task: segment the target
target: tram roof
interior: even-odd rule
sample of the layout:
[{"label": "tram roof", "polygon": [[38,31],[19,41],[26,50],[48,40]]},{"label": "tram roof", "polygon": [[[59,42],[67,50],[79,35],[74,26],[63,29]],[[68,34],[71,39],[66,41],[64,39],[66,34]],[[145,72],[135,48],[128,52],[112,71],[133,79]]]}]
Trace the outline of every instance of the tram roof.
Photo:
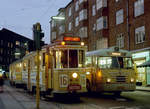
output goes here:
[{"label": "tram roof", "polygon": [[130,51],[121,49],[118,49],[118,51],[115,50],[116,47],[109,47],[111,48],[106,48],[93,51],[86,52],[86,56],[107,56],[105,57],[110,56],[116,56],[114,55],[109,54],[111,53],[115,53],[113,52],[118,53],[124,54],[119,56],[120,57],[131,57],[132,55]]}]

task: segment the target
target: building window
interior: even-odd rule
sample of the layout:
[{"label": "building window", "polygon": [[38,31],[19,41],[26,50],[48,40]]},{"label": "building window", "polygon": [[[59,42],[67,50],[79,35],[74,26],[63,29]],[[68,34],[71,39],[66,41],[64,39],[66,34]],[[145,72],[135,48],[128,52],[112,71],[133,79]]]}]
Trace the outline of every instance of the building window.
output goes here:
[{"label": "building window", "polygon": [[8,41],[8,47],[10,47],[10,43]]},{"label": "building window", "polygon": [[100,39],[96,41],[96,49],[99,49],[108,48],[108,39],[106,38],[100,38]]},{"label": "building window", "polygon": [[135,0],[134,7],[134,16],[136,17],[144,13],[144,0],[137,0],[136,2]]},{"label": "building window", "polygon": [[56,26],[56,23],[53,19],[51,23],[52,28]]},{"label": "building window", "polygon": [[3,54],[3,48],[0,49],[1,54]]},{"label": "building window", "polygon": [[96,24],[93,24],[93,26],[92,30],[95,31],[96,31]]},{"label": "building window", "polygon": [[119,34],[118,36],[117,34],[117,39],[116,43],[117,47],[122,48],[124,47],[124,38],[123,34]]},{"label": "building window", "polygon": [[96,6],[94,4],[92,7],[92,16],[95,16],[96,14]]},{"label": "building window", "polygon": [[76,1],[75,6],[75,11],[78,11],[79,7],[79,1]]},{"label": "building window", "polygon": [[52,40],[56,39],[56,32],[52,32],[52,37],[51,35],[52,39]]},{"label": "building window", "polygon": [[65,32],[65,28],[62,24],[59,28],[59,34],[61,34]]},{"label": "building window", "polygon": [[87,9],[83,9],[85,10],[81,10],[79,14],[79,21],[81,21],[87,19]]},{"label": "building window", "polygon": [[103,7],[107,7],[107,0],[96,0],[96,6],[97,10],[98,10]]},{"label": "building window", "polygon": [[70,6],[69,11],[69,16],[71,16],[72,12],[72,8]]},{"label": "building window", "polygon": [[136,44],[141,43],[145,41],[145,26],[142,26],[135,29],[135,40]]},{"label": "building window", "polygon": [[104,17],[105,16],[101,17],[98,19],[97,20],[97,30],[101,30],[102,29],[107,28],[107,17],[106,16]]},{"label": "building window", "polygon": [[11,48],[13,48],[13,43],[11,43]]},{"label": "building window", "polygon": [[80,28],[79,32],[79,36],[82,38],[88,37],[87,36],[87,27],[84,27]]},{"label": "building window", "polygon": [[20,42],[18,41],[16,41],[16,45],[20,45]]},{"label": "building window", "polygon": [[3,45],[3,40],[1,40],[1,45]]},{"label": "building window", "polygon": [[76,17],[75,22],[75,23],[76,28],[79,24],[79,17]]},{"label": "building window", "polygon": [[72,23],[70,21],[68,28],[69,31],[71,31],[72,27]]},{"label": "building window", "polygon": [[123,23],[123,9],[120,9],[120,10],[116,12],[116,23],[117,25]]},{"label": "building window", "polygon": [[86,2],[88,0],[79,0],[79,4],[83,3],[81,2]]}]

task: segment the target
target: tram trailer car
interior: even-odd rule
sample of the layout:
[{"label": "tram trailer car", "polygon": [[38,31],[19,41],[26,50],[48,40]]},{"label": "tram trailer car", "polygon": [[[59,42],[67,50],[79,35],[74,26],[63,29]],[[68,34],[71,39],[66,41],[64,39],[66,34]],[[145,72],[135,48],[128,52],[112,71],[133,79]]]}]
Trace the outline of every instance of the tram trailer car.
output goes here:
[{"label": "tram trailer car", "polygon": [[10,69],[9,72],[10,70],[9,75],[10,84],[16,86],[16,87],[20,87],[24,86],[24,84],[22,78],[22,59],[20,60],[18,60],[14,62],[11,64],[10,64],[9,68]]}]

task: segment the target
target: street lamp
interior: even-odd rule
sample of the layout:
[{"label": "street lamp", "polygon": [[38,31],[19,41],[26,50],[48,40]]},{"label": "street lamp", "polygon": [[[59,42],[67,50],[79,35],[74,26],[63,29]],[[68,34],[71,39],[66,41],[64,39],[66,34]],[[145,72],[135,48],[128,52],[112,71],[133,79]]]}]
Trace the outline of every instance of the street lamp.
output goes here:
[{"label": "street lamp", "polygon": [[52,16],[51,18],[54,20],[65,20],[65,17],[61,16]]}]

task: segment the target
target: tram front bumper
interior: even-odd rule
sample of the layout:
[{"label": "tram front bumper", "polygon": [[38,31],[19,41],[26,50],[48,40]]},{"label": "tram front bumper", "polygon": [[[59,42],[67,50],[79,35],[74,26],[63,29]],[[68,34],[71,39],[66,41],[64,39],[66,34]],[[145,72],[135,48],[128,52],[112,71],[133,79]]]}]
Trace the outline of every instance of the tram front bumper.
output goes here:
[{"label": "tram front bumper", "polygon": [[98,90],[101,91],[107,92],[120,91],[134,91],[136,89],[136,85],[134,84],[105,84],[101,86],[99,86]]}]

